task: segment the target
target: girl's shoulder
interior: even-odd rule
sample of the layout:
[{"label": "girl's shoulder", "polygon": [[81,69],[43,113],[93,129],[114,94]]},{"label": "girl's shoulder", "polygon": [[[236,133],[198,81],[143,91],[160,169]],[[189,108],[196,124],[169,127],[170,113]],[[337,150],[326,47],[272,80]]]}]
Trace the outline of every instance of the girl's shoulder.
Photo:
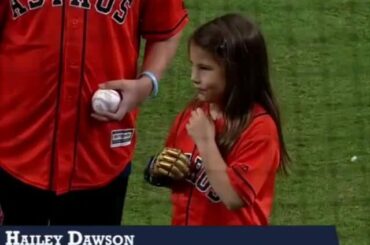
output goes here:
[{"label": "girl's shoulder", "polygon": [[249,139],[257,137],[267,138],[271,137],[274,138],[278,138],[278,133],[277,126],[274,120],[270,114],[261,106],[261,105],[257,104],[253,107],[251,114],[251,119],[249,125],[245,130],[242,135],[242,137],[245,137]]},{"label": "girl's shoulder", "polygon": [[270,156],[272,152],[279,153],[279,137],[277,127],[271,115],[260,105],[256,105],[252,110],[251,118],[248,126],[242,133],[238,139],[235,143],[231,152],[228,157],[229,157],[228,161],[233,161],[233,159],[240,157],[242,153],[242,155],[249,156],[249,154],[256,154],[257,151],[262,151],[265,155],[267,151]]}]

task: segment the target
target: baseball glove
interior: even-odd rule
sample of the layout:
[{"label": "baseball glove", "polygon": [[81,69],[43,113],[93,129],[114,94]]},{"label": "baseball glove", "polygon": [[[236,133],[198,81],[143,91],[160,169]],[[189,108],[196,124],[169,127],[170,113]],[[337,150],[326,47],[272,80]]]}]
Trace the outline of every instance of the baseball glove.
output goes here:
[{"label": "baseball glove", "polygon": [[188,157],[181,152],[181,150],[173,148],[169,148],[165,147],[158,155],[155,162],[153,167],[152,172],[154,176],[167,176],[175,180],[180,180],[188,176],[190,171],[189,167],[190,163]]},{"label": "baseball glove", "polygon": [[189,169],[190,162],[186,155],[183,154],[179,149],[169,148],[166,147],[158,154],[150,159],[147,166],[144,171],[144,179],[149,183],[156,186],[170,187],[173,181],[184,179],[190,172],[190,167]]}]

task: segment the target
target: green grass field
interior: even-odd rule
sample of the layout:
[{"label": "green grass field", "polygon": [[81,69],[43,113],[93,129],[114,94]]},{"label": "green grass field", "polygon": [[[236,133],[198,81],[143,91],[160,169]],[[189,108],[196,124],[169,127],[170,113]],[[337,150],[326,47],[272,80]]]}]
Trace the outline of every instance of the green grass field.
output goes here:
[{"label": "green grass field", "polygon": [[[191,19],[186,29],[178,55],[162,81],[159,98],[146,103],[143,107],[139,122],[139,141],[125,209],[124,224],[133,225],[167,225],[170,221],[169,191],[148,186],[142,179],[142,171],[148,157],[160,149],[166,136],[167,131],[174,117],[191,97],[193,93],[190,81],[190,67],[187,61],[186,40],[192,30],[201,23],[219,15],[229,12],[240,12],[251,16],[259,22],[266,37],[270,53],[272,78],[280,102],[284,120],[284,129],[289,150],[293,160],[290,177],[279,177],[277,185],[272,225],[336,225],[342,245],[370,245],[370,146],[369,142],[370,126],[370,0],[262,0],[185,0]],[[349,161],[354,154],[358,157],[356,162]]]}]

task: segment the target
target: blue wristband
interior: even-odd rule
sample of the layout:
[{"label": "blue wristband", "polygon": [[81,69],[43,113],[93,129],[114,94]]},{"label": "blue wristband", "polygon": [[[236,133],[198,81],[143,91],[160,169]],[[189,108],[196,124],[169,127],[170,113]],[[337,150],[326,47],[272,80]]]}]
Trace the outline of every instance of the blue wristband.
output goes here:
[{"label": "blue wristband", "polygon": [[139,77],[146,76],[151,80],[153,88],[152,87],[151,97],[156,97],[158,93],[159,88],[158,81],[156,77],[153,72],[147,71],[145,71],[141,73]]}]

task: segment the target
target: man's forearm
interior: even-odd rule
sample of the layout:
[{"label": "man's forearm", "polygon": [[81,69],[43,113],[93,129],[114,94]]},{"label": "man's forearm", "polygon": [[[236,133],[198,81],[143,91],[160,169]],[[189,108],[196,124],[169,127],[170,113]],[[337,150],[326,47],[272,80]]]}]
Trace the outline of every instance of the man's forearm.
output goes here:
[{"label": "man's forearm", "polygon": [[164,72],[175,55],[178,47],[181,36],[181,31],[169,39],[161,41],[147,41],[146,45],[145,50],[143,65],[141,70],[144,71],[148,70],[154,73],[158,80],[161,78]]}]

